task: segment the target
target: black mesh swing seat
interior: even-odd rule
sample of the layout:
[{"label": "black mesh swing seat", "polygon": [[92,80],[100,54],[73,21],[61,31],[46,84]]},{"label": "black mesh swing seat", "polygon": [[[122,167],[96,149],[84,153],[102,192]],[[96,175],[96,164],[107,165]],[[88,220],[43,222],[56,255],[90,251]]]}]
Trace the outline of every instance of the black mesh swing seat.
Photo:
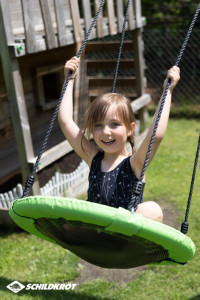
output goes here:
[{"label": "black mesh swing seat", "polygon": [[[49,241],[60,245],[87,261],[98,266],[109,268],[131,268],[146,264],[185,264],[195,255],[195,246],[191,239],[182,233],[187,233],[188,224],[187,220],[188,216],[191,197],[200,146],[200,136],[199,139],[192,180],[185,220],[182,225],[182,232],[166,225],[146,218],[138,214],[122,208],[115,208],[86,201],[61,197],[39,196],[28,197],[28,193],[34,182],[34,177],[41,157],[45,148],[62,100],[71,76],[71,72],[64,84],[63,89],[39,154],[32,173],[29,177],[26,183],[22,199],[14,201],[9,211],[11,218],[21,227],[27,231]],[[134,188],[133,193],[135,199],[139,204],[142,182],[148,162],[161,114],[170,85],[168,80],[160,106],[149,146],[140,177]],[[199,4],[177,59],[175,66],[178,66],[190,35],[200,10],[200,4]],[[119,63],[123,41],[130,0],[128,0],[123,28],[122,35],[112,91],[114,92]],[[103,5],[106,0],[103,0],[92,23],[84,41],[77,55],[79,57],[84,47]]]},{"label": "black mesh swing seat", "polygon": [[73,199],[61,197],[33,196],[15,201],[10,210],[10,215],[17,224],[29,232],[57,244],[69,250],[90,263],[101,267],[110,268],[130,268],[152,263],[169,264],[184,264],[193,257],[195,251],[195,247],[191,239],[179,231],[168,226],[146,218],[138,214],[133,214],[129,211],[122,208],[115,208],[82,200]]}]

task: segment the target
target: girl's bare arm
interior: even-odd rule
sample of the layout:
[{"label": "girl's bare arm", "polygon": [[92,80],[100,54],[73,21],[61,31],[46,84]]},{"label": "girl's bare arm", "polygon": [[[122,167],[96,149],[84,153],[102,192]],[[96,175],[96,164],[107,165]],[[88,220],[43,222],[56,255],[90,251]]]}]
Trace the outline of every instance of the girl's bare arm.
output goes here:
[{"label": "girl's bare arm", "polygon": [[[81,130],[73,120],[73,93],[74,79],[77,73],[78,68],[79,64],[79,58],[74,57],[65,63],[65,76],[67,77],[70,70],[72,71],[72,75],[70,79],[58,112],[58,120],[63,133],[70,144],[76,153],[90,166],[93,157],[97,151],[96,147],[87,140],[83,135]],[[81,140],[83,146],[85,151],[83,151],[81,144]]]},{"label": "girl's bare arm", "polygon": [[[151,162],[158,149],[161,142],[165,134],[167,127],[169,116],[171,103],[172,93],[174,88],[178,82],[180,78],[180,70],[179,68],[174,66],[168,72],[167,78],[164,83],[164,91],[166,85],[167,79],[171,79],[171,84],[169,88],[163,109],[158,126],[154,142],[152,148],[148,164]],[[148,150],[149,145],[152,135],[155,124],[158,114],[159,109],[161,104],[162,96],[158,104],[157,108],[150,126],[146,136],[144,140],[134,156],[131,157],[131,165],[133,170],[138,178],[140,177],[145,158]]]}]

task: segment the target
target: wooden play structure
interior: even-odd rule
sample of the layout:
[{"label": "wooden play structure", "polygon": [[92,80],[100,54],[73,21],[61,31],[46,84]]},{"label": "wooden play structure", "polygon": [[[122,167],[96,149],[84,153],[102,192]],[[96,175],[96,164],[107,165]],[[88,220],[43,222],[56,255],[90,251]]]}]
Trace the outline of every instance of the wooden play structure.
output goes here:
[{"label": "wooden play structure", "polygon": [[[22,173],[23,183],[29,175],[36,159],[37,152],[40,146],[61,90],[63,82],[63,67],[66,60],[76,54],[98,8],[100,1],[79,0],[0,0],[0,34],[1,38],[0,49],[0,133],[0,185],[18,172]],[[84,55],[82,55],[80,71],[75,83],[74,96],[74,117],[77,122],[81,122],[81,117],[89,101],[101,93],[111,91],[113,77],[110,71],[115,68],[116,58],[115,53],[119,47],[119,38],[117,34],[121,33],[124,15],[124,0],[107,0],[104,8],[91,35],[86,47]],[[146,105],[150,102],[150,95],[145,94],[145,86],[142,33],[143,23],[140,0],[132,0],[129,12],[128,25],[126,29],[128,33],[122,51],[128,54],[121,57],[120,68],[122,73],[118,76],[116,88],[116,92],[122,92],[130,98],[132,106],[141,125],[142,130],[144,130],[147,117]],[[72,150],[68,142],[64,140],[58,125],[55,123],[55,129],[48,146],[42,158],[38,171],[43,169]],[[39,195],[39,183],[36,177],[32,192]]]}]

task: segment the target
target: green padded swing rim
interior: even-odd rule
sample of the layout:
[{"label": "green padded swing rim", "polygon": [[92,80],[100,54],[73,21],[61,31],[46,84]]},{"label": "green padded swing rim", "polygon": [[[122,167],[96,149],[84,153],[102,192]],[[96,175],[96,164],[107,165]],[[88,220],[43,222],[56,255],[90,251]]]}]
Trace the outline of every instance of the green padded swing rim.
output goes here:
[{"label": "green padded swing rim", "polygon": [[191,239],[177,230],[169,226],[146,218],[139,214],[133,214],[128,210],[121,208],[115,208],[103,205],[82,200],[78,200],[73,198],[68,198],[53,196],[43,196],[32,196],[16,200],[12,204],[9,213],[12,219],[22,228],[32,234],[56,244],[56,242],[42,234],[37,230],[34,224],[34,219],[45,218],[63,218],[69,221],[78,221],[105,227],[104,233],[106,230],[110,233],[119,233],[128,236],[136,235],[160,245],[168,251],[169,257],[172,261],[163,261],[158,264],[169,264],[180,263],[182,264],[187,262],[195,255],[195,246]]}]

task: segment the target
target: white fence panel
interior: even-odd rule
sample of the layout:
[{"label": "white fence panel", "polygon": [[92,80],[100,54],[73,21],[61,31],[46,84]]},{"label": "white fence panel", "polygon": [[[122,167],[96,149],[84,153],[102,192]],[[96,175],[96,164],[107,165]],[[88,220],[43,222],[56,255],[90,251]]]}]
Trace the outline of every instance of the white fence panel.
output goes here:
[{"label": "white fence panel", "polygon": [[[74,172],[68,174],[64,174],[57,172],[55,174],[49,181],[46,185],[41,188],[40,191],[41,195],[58,196],[67,196],[72,195],[77,196],[78,194],[79,189],[76,188],[78,187],[81,182],[85,181],[85,185],[86,187],[86,182],[89,172],[89,168],[87,164],[86,164],[83,160]],[[11,204],[11,202],[22,197],[23,193],[23,188],[21,184],[18,184],[17,186],[10,191],[9,192],[0,194],[0,209],[3,208],[9,208]]]}]

